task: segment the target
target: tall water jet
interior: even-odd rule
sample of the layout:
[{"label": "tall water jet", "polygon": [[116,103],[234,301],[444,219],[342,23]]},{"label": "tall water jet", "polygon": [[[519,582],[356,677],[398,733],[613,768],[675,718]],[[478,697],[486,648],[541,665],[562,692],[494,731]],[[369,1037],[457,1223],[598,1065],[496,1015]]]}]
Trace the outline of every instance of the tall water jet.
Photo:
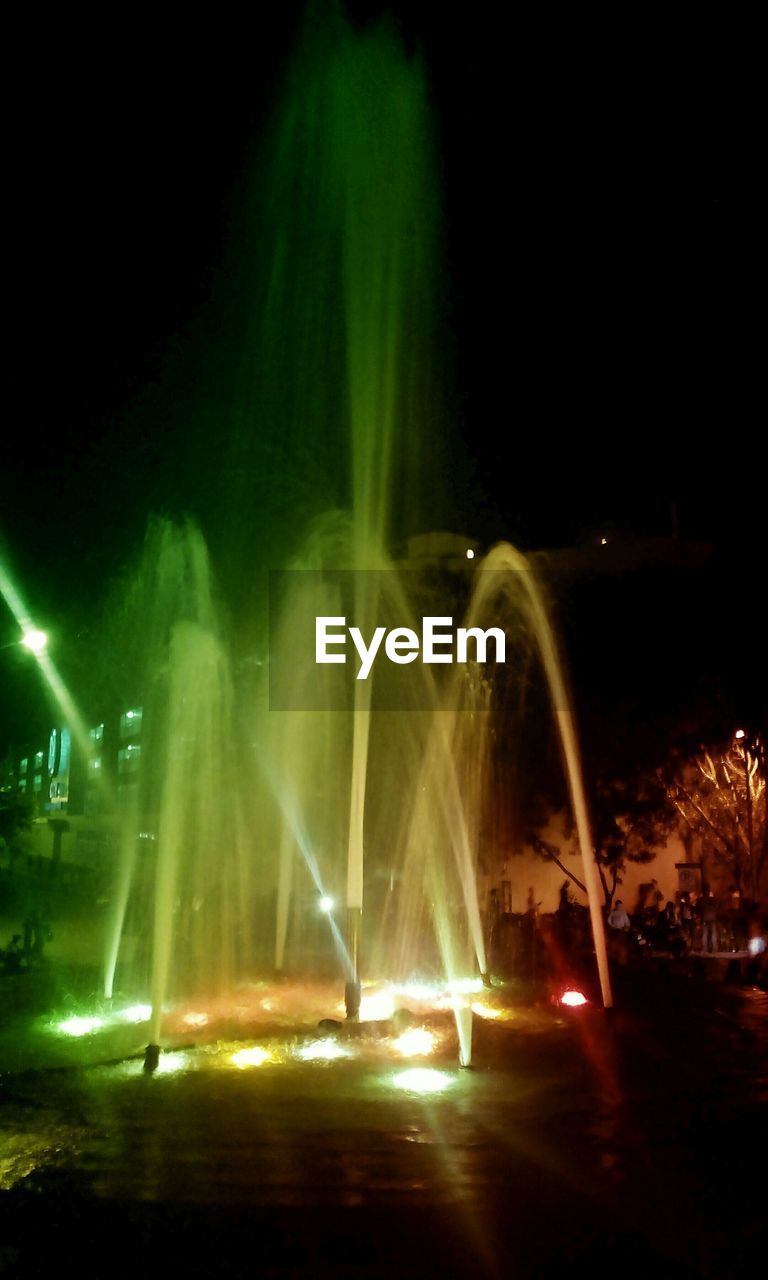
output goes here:
[{"label": "tall water jet", "polygon": [[[290,359],[291,405],[286,426],[298,455],[338,442],[339,480],[335,500],[350,513],[342,566],[356,572],[383,569],[394,528],[405,514],[409,492],[412,506],[424,508],[424,492],[413,503],[413,492],[426,472],[427,443],[439,396],[435,313],[437,210],[434,152],[424,74],[418,58],[407,58],[388,25],[355,32],[337,17],[322,34],[315,30],[299,51],[286,105],[273,141],[269,186],[279,211],[262,338],[269,353],[276,334],[291,336],[273,361],[267,357],[257,374],[256,403],[272,406],[276,396],[270,373]],[[368,819],[373,726],[370,686],[356,684],[347,722],[336,730],[347,739],[336,755],[337,793],[347,795],[345,896],[348,950],[352,973],[348,1004],[357,998],[361,944],[360,930],[365,890],[365,849],[373,834]],[[378,575],[358,572],[353,588],[353,609],[361,628],[377,617],[380,605]],[[280,936],[284,936],[289,876],[281,874]],[[314,843],[325,843],[308,822]],[[296,248],[304,268],[297,273]]]},{"label": "tall water jet", "polygon": [[[123,989],[149,991],[152,1006],[151,1035],[154,1043],[160,1040],[163,1009],[169,997],[230,988],[253,962],[252,938],[259,888],[243,829],[241,784],[230,666],[221,635],[206,548],[199,533],[191,524],[178,529],[167,522],[156,522],[150,530],[142,562],[134,577],[121,617],[123,658],[128,678],[143,697],[139,767],[121,778],[122,840],[113,896],[114,910],[106,951],[105,992],[110,996],[117,980]],[[128,936],[134,945],[130,956],[125,953]]]},{"label": "tall water jet", "polygon": [[477,625],[484,617],[492,600],[500,595],[507,598],[515,609],[528,618],[541,660],[558,731],[585,879],[597,965],[604,1008],[610,1008],[612,1002],[599,879],[592,840],[573,713],[554,632],[536,576],[529,561],[510,544],[502,543],[493,548],[482,561],[468,614],[468,626]]}]

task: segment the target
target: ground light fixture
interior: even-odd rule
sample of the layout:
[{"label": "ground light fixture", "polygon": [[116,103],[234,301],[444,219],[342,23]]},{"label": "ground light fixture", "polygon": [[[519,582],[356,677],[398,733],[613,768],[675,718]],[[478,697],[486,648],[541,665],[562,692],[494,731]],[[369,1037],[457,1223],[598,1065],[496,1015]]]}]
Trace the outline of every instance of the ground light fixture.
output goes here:
[{"label": "ground light fixture", "polygon": [[414,1067],[395,1074],[390,1077],[391,1084],[396,1088],[408,1093],[425,1095],[442,1093],[453,1085],[455,1079],[446,1072],[432,1068]]},{"label": "ground light fixture", "polygon": [[104,1026],[104,1020],[96,1016],[73,1016],[58,1023],[58,1031],[64,1035],[78,1038],[87,1035]]},{"label": "ground light fixture", "polygon": [[587,998],[580,991],[573,989],[564,991],[560,998],[560,1004],[569,1007],[581,1007],[588,1003]]},{"label": "ground light fixture", "polygon": [[241,1048],[232,1054],[230,1060],[234,1066],[240,1069],[261,1066],[268,1062],[272,1061],[272,1056],[269,1051],[259,1046]]},{"label": "ground light fixture", "polygon": [[145,1049],[143,1064],[143,1070],[149,1074],[154,1072],[159,1068],[161,1050],[160,1045],[153,1043],[149,1043]]}]

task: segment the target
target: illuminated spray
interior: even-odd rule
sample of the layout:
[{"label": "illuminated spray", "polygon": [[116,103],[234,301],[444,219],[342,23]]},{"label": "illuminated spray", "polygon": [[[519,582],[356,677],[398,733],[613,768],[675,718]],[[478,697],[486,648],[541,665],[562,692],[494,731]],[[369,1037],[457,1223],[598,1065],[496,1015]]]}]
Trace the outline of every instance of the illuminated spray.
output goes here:
[{"label": "illuminated spray", "polygon": [[[325,916],[348,980],[347,1015],[359,1016],[360,969],[403,977],[437,954],[448,981],[488,969],[477,892],[477,861],[488,773],[491,691],[469,663],[441,682],[421,663],[418,705],[411,713],[386,715],[372,706],[370,680],[355,680],[352,709],[340,712],[334,702],[334,662],[296,673],[328,693],[321,711],[281,712],[255,706],[235,769],[232,663],[218,612],[208,554],[197,530],[164,525],[149,543],[133,608],[141,623],[148,702],[147,739],[158,776],[142,776],[127,822],[108,962],[108,985],[112,990],[131,895],[140,880],[135,833],[150,824],[157,837],[146,908],[151,946],[152,1038],[159,1038],[165,1000],[208,987],[224,991],[265,963],[260,941],[271,933],[274,966],[282,972],[301,955],[301,930],[290,932],[291,902],[309,878],[316,896],[343,888],[348,931],[345,945],[332,912]],[[423,75],[387,32],[354,33],[345,28],[322,58],[307,57],[275,140],[271,191],[281,210],[264,309],[255,359],[256,403],[281,406],[281,426],[299,457],[318,451],[326,436],[342,443],[349,461],[338,511],[321,513],[292,564],[300,568],[392,569],[384,549],[393,538],[393,504],[410,477],[422,474],[431,449],[423,424],[436,419],[435,324],[436,189]],[[563,742],[593,916],[594,884],[586,868],[591,847],[572,720],[548,620],[534,590],[528,600]],[[348,615],[331,586],[319,587],[314,617],[353,618],[361,637],[371,637],[382,608],[407,627],[408,604],[396,573],[388,573],[394,598],[382,599],[379,583],[358,572]],[[457,999],[454,1006],[463,1064],[471,1063],[472,1004]],[[282,600],[273,640],[290,653],[293,601]],[[482,628],[481,599],[476,595],[464,629]],[[500,565],[497,552],[483,566],[520,569],[511,547]],[[606,1004],[611,1000],[596,926],[596,943]],[[487,634],[489,656],[497,651],[492,628]],[[306,198],[286,201],[298,183]]]}]

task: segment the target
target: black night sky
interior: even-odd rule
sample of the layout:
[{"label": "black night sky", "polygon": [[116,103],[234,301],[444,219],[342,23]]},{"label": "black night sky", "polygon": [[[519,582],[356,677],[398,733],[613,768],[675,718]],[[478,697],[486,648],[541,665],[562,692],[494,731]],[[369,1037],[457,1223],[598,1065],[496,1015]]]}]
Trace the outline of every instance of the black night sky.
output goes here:
[{"label": "black night sky", "polygon": [[[671,534],[712,543],[722,582],[736,573],[745,587],[732,621],[740,640],[756,629],[763,579],[765,449],[756,319],[760,294],[754,95],[735,33],[703,29],[546,30],[487,5],[455,17],[433,4],[393,4],[408,43],[422,46],[431,79],[444,173],[448,326],[455,377],[447,467],[453,487],[456,530],[488,544],[506,537],[525,549],[581,545],[603,530],[627,539]],[[6,264],[7,408],[0,472],[0,537],[9,566],[40,623],[60,635],[79,626],[116,571],[136,553],[150,508],[211,517],[205,478],[207,444],[173,414],[175,389],[184,382],[184,397],[210,397],[216,380],[195,373],[197,347],[216,331],[220,278],[260,134],[282,79],[303,5],[284,4],[270,16],[148,29],[115,12],[98,28],[66,16],[40,30],[20,17],[9,41]],[[0,655],[2,742],[18,732],[23,681],[17,654],[6,648]],[[726,592],[684,620],[693,642],[734,599]],[[0,644],[13,644],[16,626],[4,610]],[[352,5],[358,17],[385,6]]]}]

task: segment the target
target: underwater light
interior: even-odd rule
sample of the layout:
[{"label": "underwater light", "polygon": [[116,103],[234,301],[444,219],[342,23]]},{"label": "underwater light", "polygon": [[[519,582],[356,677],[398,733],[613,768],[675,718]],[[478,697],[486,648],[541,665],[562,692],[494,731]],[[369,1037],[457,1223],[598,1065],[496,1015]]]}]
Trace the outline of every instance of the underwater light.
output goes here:
[{"label": "underwater light", "polygon": [[321,1040],[311,1042],[300,1047],[296,1052],[296,1056],[304,1061],[311,1061],[322,1060],[329,1061],[350,1056],[349,1050],[343,1047],[330,1037]]},{"label": "underwater light", "polygon": [[404,1056],[425,1056],[434,1052],[437,1045],[437,1039],[433,1034],[424,1028],[412,1028],[401,1035],[394,1043],[394,1048]]},{"label": "underwater light", "polygon": [[184,1024],[192,1028],[197,1028],[205,1026],[208,1022],[208,1015],[203,1012],[189,1012],[183,1016],[182,1020]]},{"label": "underwater light", "polygon": [[405,995],[417,1000],[429,1000],[434,998],[438,993],[438,988],[433,984],[411,982],[395,989],[400,994]]},{"label": "underwater light", "polygon": [[115,1016],[121,1021],[136,1024],[148,1021],[151,1016],[151,1006],[144,1004],[138,1004],[128,1007],[120,1012]]},{"label": "underwater light", "polygon": [[452,981],[448,985],[448,991],[452,994],[476,994],[483,991],[483,982],[482,978],[463,978]]},{"label": "underwater light", "polygon": [[230,1060],[232,1064],[239,1068],[243,1068],[259,1066],[272,1060],[271,1054],[264,1049],[258,1046],[241,1049],[232,1054]]},{"label": "underwater light", "polygon": [[392,1077],[392,1083],[398,1088],[408,1092],[423,1094],[439,1093],[444,1091],[454,1083],[454,1078],[446,1073],[430,1068],[410,1068]]},{"label": "underwater light", "polygon": [[574,990],[569,990],[564,992],[560,999],[560,1004],[570,1007],[577,1007],[582,1006],[588,1003],[586,998],[581,992]]},{"label": "underwater light", "polygon": [[[189,1065],[189,1058],[185,1053],[181,1052],[160,1053],[156,1065],[148,1068],[158,1074],[176,1074],[186,1069]],[[147,1067],[145,1063],[145,1071]]]},{"label": "underwater light", "polygon": [[469,561],[475,557],[475,553],[473,549],[469,548],[466,551],[466,557]]},{"label": "underwater light", "polygon": [[104,1020],[99,1017],[74,1016],[59,1023],[57,1029],[62,1034],[74,1037],[80,1037],[88,1034],[104,1025]]},{"label": "underwater light", "polygon": [[361,1021],[378,1021],[387,1020],[392,1017],[395,1011],[394,999],[391,991],[379,991],[368,994],[363,993],[361,1000],[359,1014]]}]

